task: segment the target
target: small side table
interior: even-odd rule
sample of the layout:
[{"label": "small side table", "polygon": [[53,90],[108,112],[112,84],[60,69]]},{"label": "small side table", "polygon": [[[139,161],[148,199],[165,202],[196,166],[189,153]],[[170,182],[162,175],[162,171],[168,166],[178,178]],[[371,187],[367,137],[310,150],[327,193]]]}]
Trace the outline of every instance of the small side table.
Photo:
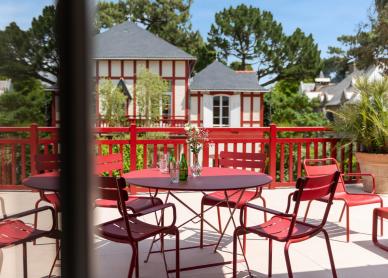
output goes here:
[{"label": "small side table", "polygon": [[[372,239],[374,244],[382,249],[386,251],[388,251],[388,246],[386,245],[384,245],[378,242],[377,237],[377,232],[378,218],[380,217],[383,219],[388,219],[388,207],[383,207],[379,208],[375,208],[373,211],[373,222]],[[381,221],[381,225],[383,225],[383,221]],[[381,231],[383,230],[381,226]]]}]

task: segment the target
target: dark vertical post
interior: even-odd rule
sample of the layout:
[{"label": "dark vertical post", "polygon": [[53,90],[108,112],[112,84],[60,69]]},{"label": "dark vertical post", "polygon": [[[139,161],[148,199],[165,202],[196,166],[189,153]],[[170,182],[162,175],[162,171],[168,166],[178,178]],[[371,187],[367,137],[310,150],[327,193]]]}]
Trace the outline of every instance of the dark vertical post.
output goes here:
[{"label": "dark vertical post", "polygon": [[91,167],[92,149],[90,111],[92,104],[92,88],[89,83],[91,78],[88,59],[90,54],[89,45],[91,41],[90,23],[94,17],[89,8],[89,0],[57,0],[57,33],[58,51],[60,58],[59,90],[60,96],[60,111],[61,115],[60,128],[61,156],[62,161],[61,170],[61,201],[63,228],[63,235],[61,244],[62,250],[62,270],[61,277],[82,278],[94,277],[92,272],[90,251],[93,241],[91,209],[91,186],[92,182]]}]

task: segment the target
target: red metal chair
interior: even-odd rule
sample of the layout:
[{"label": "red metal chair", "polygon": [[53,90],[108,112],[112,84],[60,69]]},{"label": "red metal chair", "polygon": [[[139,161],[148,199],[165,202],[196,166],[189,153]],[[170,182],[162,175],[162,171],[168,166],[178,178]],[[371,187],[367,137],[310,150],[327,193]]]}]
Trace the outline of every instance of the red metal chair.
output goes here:
[{"label": "red metal chair", "polygon": [[[328,234],[324,228],[330,209],[338,181],[340,174],[338,171],[331,174],[322,176],[298,178],[296,185],[297,190],[289,195],[287,207],[285,213],[247,203],[242,207],[240,215],[240,221],[241,225],[234,231],[233,246],[233,277],[236,277],[237,269],[237,246],[238,236],[253,233],[269,239],[269,255],[268,276],[271,277],[272,273],[272,241],[275,240],[281,242],[285,242],[284,252],[287,266],[288,276],[293,277],[289,255],[289,248],[291,244],[303,241],[315,236],[321,232],[324,234],[328,251],[333,277],[337,277],[335,266]],[[320,225],[315,225],[296,220],[301,200],[305,201],[318,199],[328,195],[328,201]],[[250,227],[246,227],[245,215],[246,208],[251,208],[275,215],[268,221],[266,221],[262,224]],[[289,213],[291,205],[291,196],[295,203],[293,212]]]},{"label": "red metal chair", "polygon": [[[14,246],[19,244],[23,244],[23,277],[26,278],[28,277],[27,255],[27,243],[35,240],[41,237],[53,237],[57,238],[56,227],[56,223],[57,219],[55,210],[51,207],[47,206],[31,210],[8,216],[0,220],[0,249],[5,247]],[[53,222],[52,226],[50,230],[41,230],[24,222],[19,219],[26,216],[39,213],[47,210],[51,211]]]},{"label": "red metal chair", "polygon": [[[60,167],[60,162],[59,155],[55,154],[37,154],[36,157],[36,169],[38,173],[48,172],[59,171]],[[37,209],[40,203],[40,202],[44,201],[50,203],[53,207],[57,219],[60,212],[61,212],[60,201],[57,193],[44,191],[40,190],[39,193],[40,198],[38,200],[35,204],[35,209]],[[34,221],[34,227],[36,230],[38,219],[38,214],[35,214]],[[58,230],[58,220],[55,220],[56,225],[55,229]],[[59,247],[59,241],[57,238],[56,243],[57,250]],[[36,245],[36,240],[34,240],[33,244]]]},{"label": "red metal chair", "polygon": [[383,207],[385,208],[375,208],[373,211],[373,220],[372,239],[374,244],[382,249],[386,251],[388,251],[388,246],[386,245],[384,245],[378,242],[377,237],[377,233],[378,217],[381,217],[381,225],[383,225],[383,218],[388,219],[388,207]]},{"label": "red metal chair", "polygon": [[[253,191],[245,191],[241,197],[241,194],[236,194],[236,190],[231,190],[227,191],[229,202],[226,201],[225,194],[223,191],[214,192],[203,196],[201,203],[201,215],[204,215],[204,205],[217,207],[219,231],[222,233],[222,229],[220,211],[220,207],[235,208],[239,209],[246,203],[254,199],[258,198],[262,199],[264,208],[266,205],[266,200],[261,196],[262,188],[260,187]],[[220,153],[219,164],[220,166],[225,168],[230,167],[235,168],[250,169],[253,171],[258,170],[264,173],[266,156],[264,153],[249,153],[229,152],[223,151]],[[203,219],[201,216],[200,239],[200,245],[203,246]],[[243,242],[243,249],[245,254],[246,244],[246,238],[244,235]],[[265,219],[266,221],[266,214],[264,214]],[[245,218],[247,215],[245,212]]]},{"label": "red metal chair", "polygon": [[[336,192],[334,196],[334,200],[344,201],[344,206],[340,216],[339,221],[341,221],[346,208],[346,238],[348,243],[350,237],[349,212],[350,207],[373,204],[379,203],[382,208],[383,206],[383,199],[379,195],[375,194],[375,180],[373,174],[361,173],[347,173],[345,176],[349,176],[360,177],[367,176],[372,178],[373,183],[373,188],[372,193],[367,193],[359,194],[351,193],[347,192],[343,178],[344,174],[341,174],[338,184]],[[338,167],[338,162],[333,158],[325,158],[323,159],[308,159],[304,160],[304,168],[307,176],[312,176],[328,174],[332,173],[336,171],[340,171]],[[310,206],[312,201],[309,200],[305,215],[304,220],[306,220]],[[328,202],[328,195],[319,199],[319,201]],[[383,233],[382,226],[381,227],[381,233]]]},{"label": "red metal chair", "polygon": [[[117,154],[101,155],[96,156],[95,172],[100,175],[101,174],[106,173],[111,177],[116,171],[120,176],[122,173],[123,165],[122,154],[116,153]],[[128,199],[126,202],[126,207],[135,213],[148,208],[155,206],[162,205],[163,203],[161,199],[156,197],[149,197],[143,196],[129,195]],[[113,200],[97,199],[95,202],[95,207],[116,208],[117,206],[117,202]]]},{"label": "red metal chair", "polygon": [[[104,199],[111,200],[119,204],[118,209],[122,216],[122,217],[104,223],[97,226],[96,228],[98,235],[104,238],[116,242],[130,244],[133,251],[129,269],[128,277],[132,277],[134,269],[136,269],[136,277],[139,277],[139,257],[138,242],[145,239],[152,237],[158,234],[168,234],[175,235],[176,239],[176,277],[179,277],[180,273],[179,256],[179,233],[178,229],[175,225],[176,217],[176,210],[174,205],[170,203],[152,207],[137,213],[132,214],[128,214],[125,202],[128,200],[128,193],[126,190],[126,183],[124,178],[104,177],[99,178],[100,183],[99,188]],[[164,210],[167,208],[171,208],[173,213],[172,223],[167,226],[152,225],[139,220],[136,218],[147,214],[160,211],[163,220],[164,214]]]}]

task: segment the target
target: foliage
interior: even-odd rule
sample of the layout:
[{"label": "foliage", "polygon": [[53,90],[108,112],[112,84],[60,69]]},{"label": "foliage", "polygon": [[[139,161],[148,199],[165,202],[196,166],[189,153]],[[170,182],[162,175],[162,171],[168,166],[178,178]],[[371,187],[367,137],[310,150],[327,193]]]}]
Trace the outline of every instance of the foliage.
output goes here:
[{"label": "foliage", "polygon": [[388,76],[380,80],[369,81],[364,77],[357,80],[356,87],[360,92],[360,101],[349,102],[344,104],[339,111],[331,111],[335,116],[335,120],[332,125],[332,128],[339,133],[341,137],[352,141],[361,144],[362,150],[371,153],[388,153]]},{"label": "foliage", "polygon": [[[371,65],[376,65],[380,64],[384,65],[385,70],[388,70],[388,62],[387,58],[388,52],[388,0],[375,0],[373,13],[369,17],[368,23],[360,24],[356,34],[352,35],[342,35],[336,39],[343,44],[343,49],[339,48],[330,48],[328,53],[332,55],[325,67],[325,71],[330,71],[340,75],[347,70],[347,64],[351,61],[355,63],[359,69],[364,69]],[[333,62],[340,66],[339,68],[332,67]]]},{"label": "foliage", "polygon": [[264,80],[261,85],[265,86],[273,83],[279,80],[291,79],[296,80],[303,80],[310,77],[315,77],[321,67],[320,52],[311,34],[307,36],[298,28],[289,36],[285,35],[281,24],[274,20],[272,13],[267,11],[262,11],[258,8],[242,4],[235,7],[231,7],[215,14],[215,22],[211,27],[208,38],[209,43],[216,49],[219,60],[226,60],[231,57],[237,58],[241,65],[240,69],[245,70],[248,64],[259,64],[258,75],[259,81]]},{"label": "foliage", "polygon": [[137,74],[136,91],[136,104],[138,107],[140,116],[145,118],[145,122],[146,126],[150,126],[150,124],[155,122],[159,122],[160,118],[161,110],[161,104],[166,101],[165,97],[165,93],[168,89],[167,81],[163,80],[159,75],[151,73],[149,70],[143,69]]},{"label": "foliage", "polygon": [[14,80],[22,80],[30,78],[35,78],[50,84],[55,84],[58,74],[59,58],[56,51],[55,19],[55,6],[48,6],[43,9],[41,16],[32,19],[31,27],[25,31],[20,29],[15,22],[9,24],[4,31],[0,31],[0,75],[4,75]]},{"label": "foliage", "polygon": [[211,51],[204,42],[199,32],[192,30],[190,11],[192,0],[120,0],[114,3],[110,2],[98,2],[97,18],[96,23],[96,28],[98,31],[129,20],[137,23],[145,27],[145,29],[153,33],[198,58],[199,62],[196,66],[196,71],[198,71],[214,60],[210,60],[205,57],[212,56]]},{"label": "foliage", "polygon": [[234,70],[237,71],[244,71],[242,70],[252,71],[253,69],[251,65],[250,64],[246,64],[244,68],[242,64],[240,61],[235,61],[231,63],[230,63],[229,67]]},{"label": "foliage", "polygon": [[36,123],[41,126],[45,126],[47,124],[46,113],[46,109],[49,103],[50,96],[45,93],[39,81],[34,79],[28,79],[28,80],[14,84],[15,89],[4,93],[0,95],[0,126],[27,126],[33,123]]},{"label": "foliage", "polygon": [[108,125],[112,127],[117,126],[122,126],[123,122],[123,116],[125,115],[126,103],[126,97],[123,92],[122,89],[117,86],[110,80],[102,80],[99,86],[99,93],[102,113],[101,113],[103,117],[106,121]]},{"label": "foliage", "polygon": [[320,104],[318,99],[310,101],[306,96],[298,92],[298,82],[294,81],[287,81],[286,80],[277,82],[271,93],[266,93],[264,98],[265,112],[266,110],[265,120],[266,124],[271,123],[275,123],[279,126],[321,126],[327,123],[323,114],[319,112],[320,108]]}]

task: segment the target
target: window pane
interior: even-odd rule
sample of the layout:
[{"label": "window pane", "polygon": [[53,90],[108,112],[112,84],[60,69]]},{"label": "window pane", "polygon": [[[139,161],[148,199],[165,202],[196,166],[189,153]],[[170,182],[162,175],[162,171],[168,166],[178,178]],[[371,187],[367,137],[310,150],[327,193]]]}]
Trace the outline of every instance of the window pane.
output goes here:
[{"label": "window pane", "polygon": [[171,115],[171,95],[165,95],[164,97],[163,95],[162,102],[162,114],[163,116],[167,116]]},{"label": "window pane", "polygon": [[224,96],[222,99],[222,105],[225,106],[229,106],[229,97]]},{"label": "window pane", "polygon": [[220,115],[220,108],[218,107],[214,107],[213,112],[213,116],[215,117],[219,117]]},{"label": "window pane", "polygon": [[222,120],[222,124],[225,125],[229,125],[229,118],[225,117],[223,117]]},{"label": "window pane", "polygon": [[213,106],[220,106],[220,97],[219,96],[215,96],[214,98],[213,96]]},{"label": "window pane", "polygon": [[228,117],[229,115],[229,107],[224,107],[226,106],[222,107],[222,116],[224,117]]},{"label": "window pane", "polygon": [[170,80],[166,80],[167,82],[167,89],[168,87],[167,92],[172,92],[172,81]]},{"label": "window pane", "polygon": [[213,125],[219,125],[220,123],[220,119],[218,117],[214,117],[213,120]]}]

